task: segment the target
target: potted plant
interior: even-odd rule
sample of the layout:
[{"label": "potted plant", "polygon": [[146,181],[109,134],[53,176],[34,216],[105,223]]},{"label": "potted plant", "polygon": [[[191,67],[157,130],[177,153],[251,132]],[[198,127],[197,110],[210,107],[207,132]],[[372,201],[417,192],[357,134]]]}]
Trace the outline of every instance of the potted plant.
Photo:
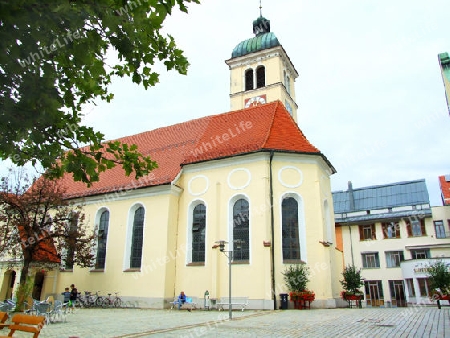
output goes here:
[{"label": "potted plant", "polygon": [[360,301],[364,297],[363,293],[359,288],[364,285],[363,281],[361,279],[361,269],[356,268],[354,265],[349,265],[344,268],[342,274],[343,278],[340,282],[344,289],[341,293],[341,297],[345,300],[349,302],[353,300]]},{"label": "potted plant", "polygon": [[310,302],[314,301],[315,297],[315,293],[312,291],[307,289],[306,286],[309,281],[309,268],[304,264],[295,264],[287,267],[283,273],[285,283],[290,292],[290,300],[294,302],[294,306],[298,309],[306,307],[306,302],[308,302],[308,307],[310,307]]}]

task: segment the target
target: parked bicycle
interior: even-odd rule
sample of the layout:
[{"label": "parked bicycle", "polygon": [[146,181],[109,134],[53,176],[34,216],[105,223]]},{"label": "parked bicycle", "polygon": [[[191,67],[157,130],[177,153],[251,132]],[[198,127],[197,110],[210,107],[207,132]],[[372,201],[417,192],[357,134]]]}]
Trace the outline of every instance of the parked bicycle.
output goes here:
[{"label": "parked bicycle", "polygon": [[85,291],[86,297],[85,296],[85,301],[86,307],[101,307],[104,299],[104,297],[99,295],[100,290],[93,294],[87,291]]},{"label": "parked bicycle", "polygon": [[115,295],[112,299],[111,294],[112,293],[108,293],[108,296],[103,300],[102,307],[106,308],[107,307],[121,307],[122,305],[122,301],[120,297],[118,297],[118,292],[115,292]]}]

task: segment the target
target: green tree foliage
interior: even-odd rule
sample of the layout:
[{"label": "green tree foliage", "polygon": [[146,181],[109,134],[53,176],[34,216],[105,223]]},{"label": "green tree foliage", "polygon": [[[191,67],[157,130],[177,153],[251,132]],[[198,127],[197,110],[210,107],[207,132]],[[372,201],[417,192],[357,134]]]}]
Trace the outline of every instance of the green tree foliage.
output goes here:
[{"label": "green tree foliage", "polygon": [[287,267],[283,272],[284,280],[288,289],[292,292],[297,292],[306,290],[307,283],[309,282],[309,277],[310,273],[309,268],[304,264],[294,264],[296,265],[291,265]]},{"label": "green tree foliage", "polygon": [[[152,70],[155,62],[162,62],[168,70],[174,70],[186,75],[188,62],[181,50],[177,48],[173,36],[161,34],[162,23],[177,5],[181,11],[187,12],[187,3],[199,3],[199,0],[44,0],[0,1],[0,103],[0,159],[11,159],[14,164],[22,165],[26,163],[41,164],[49,177],[60,177],[66,172],[71,173],[75,180],[89,184],[99,180],[99,173],[120,164],[127,175],[135,173],[136,178],[144,176],[156,167],[156,163],[140,153],[135,145],[129,145],[118,142],[105,142],[103,133],[81,125],[82,106],[97,99],[109,101],[114,97],[107,89],[113,77],[131,77],[132,81],[145,87],[154,86],[158,81],[158,74]],[[118,60],[115,64],[105,58],[107,52]]]},{"label": "green tree foliage", "polygon": [[82,210],[83,205],[75,205],[68,202],[64,197],[64,188],[60,186],[56,180],[50,181],[42,177],[37,180],[32,180],[22,171],[10,171],[9,175],[0,179],[0,252],[3,261],[8,261],[12,265],[21,264],[21,271],[20,284],[24,286],[30,268],[35,267],[52,269],[60,267],[60,260],[62,268],[76,265],[82,267],[93,267],[94,256],[91,249],[96,243],[97,235],[94,230],[88,230]]},{"label": "green tree foliage", "polygon": [[450,293],[450,267],[446,263],[441,260],[437,260],[434,264],[430,264],[427,270],[427,273],[430,285],[430,289],[434,291],[435,290],[439,289],[442,293],[446,294]]},{"label": "green tree foliage", "polygon": [[346,291],[354,293],[360,291],[359,288],[364,285],[363,281],[361,279],[361,269],[356,268],[354,265],[347,265],[342,272],[343,280],[339,280],[345,291]]}]

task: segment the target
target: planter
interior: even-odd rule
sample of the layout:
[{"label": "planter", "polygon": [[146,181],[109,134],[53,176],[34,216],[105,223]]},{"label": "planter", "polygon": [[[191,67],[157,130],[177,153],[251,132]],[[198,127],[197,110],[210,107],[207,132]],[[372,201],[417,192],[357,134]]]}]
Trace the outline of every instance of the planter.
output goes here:
[{"label": "planter", "polygon": [[291,292],[290,295],[290,300],[294,302],[294,308],[297,309],[310,309],[310,303],[315,300],[315,293],[312,291],[302,291],[298,292]]}]

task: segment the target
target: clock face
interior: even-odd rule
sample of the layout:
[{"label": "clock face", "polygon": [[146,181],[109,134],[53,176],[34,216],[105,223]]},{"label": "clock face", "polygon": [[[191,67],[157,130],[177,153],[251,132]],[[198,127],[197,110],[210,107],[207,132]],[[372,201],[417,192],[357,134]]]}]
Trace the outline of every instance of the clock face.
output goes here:
[{"label": "clock face", "polygon": [[267,102],[266,95],[259,95],[261,96],[256,96],[245,100],[244,107],[247,108],[255,106],[262,104],[264,104]]}]

